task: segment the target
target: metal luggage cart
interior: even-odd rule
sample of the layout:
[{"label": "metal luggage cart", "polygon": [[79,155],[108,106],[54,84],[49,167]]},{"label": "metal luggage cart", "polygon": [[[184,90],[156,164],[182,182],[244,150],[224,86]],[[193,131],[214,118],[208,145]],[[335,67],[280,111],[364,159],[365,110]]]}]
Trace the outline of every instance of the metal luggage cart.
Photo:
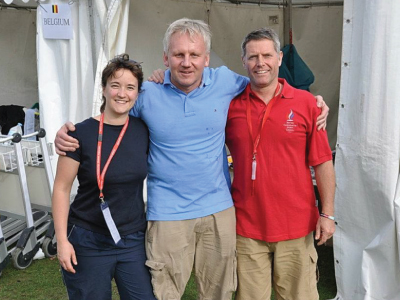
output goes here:
[{"label": "metal luggage cart", "polygon": [[[17,134],[9,137],[4,137],[0,139],[0,144],[4,143],[5,146],[0,147],[0,170],[7,172],[13,172],[17,167],[17,165],[14,151],[12,146],[6,146],[12,141],[16,142],[20,140],[21,136]],[[0,275],[9,262],[11,257],[11,249],[9,252],[7,244],[6,237],[4,234],[3,226],[7,226],[10,227],[12,220],[3,215],[1,215],[0,221]],[[17,234],[18,230],[23,230],[25,226],[24,226],[13,232]],[[8,231],[11,232],[11,230]]]},{"label": "metal luggage cart", "polygon": [[[12,254],[16,247],[16,243],[17,243],[23,231],[27,227],[26,222],[18,219],[8,218],[6,216],[2,216],[0,224],[0,277],[3,270],[8,264],[12,257]],[[33,214],[34,225],[35,229],[45,221],[49,220],[48,214],[42,211],[34,211]]]},{"label": "metal luggage cart", "polygon": [[[7,173],[8,172],[16,173],[17,165],[16,157],[13,144],[11,146],[12,138],[14,137],[0,136],[4,143],[0,148],[0,170]],[[7,242],[7,247],[11,242],[9,238],[13,235],[13,241],[19,237],[18,235],[26,226],[25,220],[18,219],[2,216],[1,223],[3,231],[3,235]],[[43,215],[38,213],[39,212],[34,212],[34,221],[40,220]],[[23,152],[23,156],[25,160],[25,158],[24,151]]]},{"label": "metal luggage cart", "polygon": [[3,234],[1,223],[0,221],[0,277],[2,273],[2,270],[6,267],[9,262],[10,258],[10,255],[7,249],[5,238]]},{"label": "metal luggage cart", "polygon": [[[52,210],[52,205],[51,200],[54,182],[54,177],[50,161],[50,155],[52,154],[51,147],[47,144],[45,139],[46,133],[44,129],[41,129],[31,134],[22,136],[21,144],[24,155],[24,160],[26,164],[26,170],[28,186],[31,204],[33,209],[44,211],[51,214]],[[42,243],[42,250],[46,257],[53,257],[57,254],[55,234],[53,221],[51,220]],[[37,135],[39,141],[26,140],[29,138]]]},{"label": "metal luggage cart", "polygon": [[[34,256],[40,248],[40,241],[36,238],[46,231],[50,223],[50,215],[46,212],[33,212],[30,200],[25,165],[24,154],[21,143],[21,136],[15,133],[13,136],[0,140],[0,175],[0,190],[2,191],[0,199],[0,215],[8,217],[2,222],[3,228],[10,227],[4,234],[5,244],[8,249],[7,257],[11,253],[13,264],[18,269],[26,269],[31,263]],[[18,232],[15,223],[18,223],[21,227],[21,221],[25,223],[24,229]],[[4,142],[8,143],[11,138],[13,143],[12,147],[14,151],[10,154],[10,145],[4,146]]]}]

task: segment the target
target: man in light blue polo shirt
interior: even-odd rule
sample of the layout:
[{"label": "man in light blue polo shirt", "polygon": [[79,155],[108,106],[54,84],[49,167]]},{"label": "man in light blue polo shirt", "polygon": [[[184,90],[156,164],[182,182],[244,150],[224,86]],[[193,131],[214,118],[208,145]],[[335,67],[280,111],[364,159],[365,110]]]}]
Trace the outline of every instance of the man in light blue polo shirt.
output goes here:
[{"label": "man in light blue polo shirt", "polygon": [[194,267],[200,299],[231,299],[236,286],[235,266],[236,262],[235,252],[236,238],[235,214],[229,189],[223,170],[226,117],[231,99],[242,91],[248,83],[248,79],[235,73],[224,67],[213,69],[208,69],[211,34],[208,25],[201,21],[182,19],[176,21],[169,26],[164,39],[164,63],[169,69],[166,73],[164,84],[144,83],[143,90],[133,110],[133,114],[143,119],[149,128],[150,134],[147,217],[148,221],[147,248],[148,264],[153,277],[153,286],[156,297],[160,299],[180,299],[184,292],[186,284]]},{"label": "man in light blue polo shirt", "polygon": [[[224,176],[224,159],[225,125],[230,101],[246,87],[248,79],[235,73],[224,67],[208,69],[211,38],[210,28],[202,21],[186,19],[180,19],[170,25],[164,37],[164,65],[170,69],[166,72],[164,84],[144,83],[143,90],[131,113],[142,118],[149,128],[150,135],[148,187],[148,197],[147,264],[150,268],[155,296],[159,299],[181,299],[185,288],[193,269],[197,282],[199,299],[207,299],[230,300],[236,287],[236,224],[234,208],[227,181]],[[58,151],[71,151],[71,140],[59,130],[55,141]]]},{"label": "man in light blue polo shirt", "polygon": [[201,84],[193,90],[187,93],[183,92],[171,78],[171,72],[167,70],[164,84],[144,83],[143,92],[132,110],[134,115],[143,119],[150,129],[150,149],[148,161],[149,168],[148,179],[148,197],[147,216],[150,221],[160,220],[164,221],[192,219],[207,216],[226,209],[233,206],[232,200],[223,171],[225,131],[227,112],[231,98],[244,88],[248,82],[247,78],[237,75],[225,67],[215,69],[204,68]]}]

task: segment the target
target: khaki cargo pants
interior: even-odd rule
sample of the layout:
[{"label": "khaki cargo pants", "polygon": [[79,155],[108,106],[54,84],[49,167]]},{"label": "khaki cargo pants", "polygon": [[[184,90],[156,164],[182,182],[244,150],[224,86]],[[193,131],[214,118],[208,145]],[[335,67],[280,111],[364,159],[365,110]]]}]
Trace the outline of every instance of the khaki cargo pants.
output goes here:
[{"label": "khaki cargo pants", "polygon": [[148,221],[146,249],[148,259],[146,265],[150,268],[154,293],[158,300],[180,300],[193,269],[196,280],[199,300],[231,300],[233,293],[236,289],[236,223],[234,207],[226,210],[201,218],[179,221]]},{"label": "khaki cargo pants", "polygon": [[237,235],[238,270],[238,288],[235,300],[266,300],[271,298],[271,282],[275,292],[276,300],[319,300],[317,288],[318,275],[317,262],[317,253],[314,246],[313,233],[311,233],[306,236],[301,238],[273,243],[269,243]]}]

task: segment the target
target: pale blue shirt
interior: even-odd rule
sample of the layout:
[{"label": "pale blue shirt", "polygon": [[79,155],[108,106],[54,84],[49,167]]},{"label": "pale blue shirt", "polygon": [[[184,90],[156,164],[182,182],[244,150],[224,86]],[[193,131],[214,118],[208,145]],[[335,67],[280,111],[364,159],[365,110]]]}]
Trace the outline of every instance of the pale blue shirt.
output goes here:
[{"label": "pale blue shirt", "polygon": [[229,106],[232,99],[245,89],[249,79],[233,72],[226,67],[222,67],[215,69],[205,68],[201,85],[187,95],[170,82],[170,71],[166,71],[164,84],[157,84],[150,82],[145,82],[136,104],[131,112],[135,116],[142,118],[149,128],[150,140],[148,163],[148,191],[147,220],[183,220],[207,216],[224,210],[231,207],[233,203],[224,173],[223,163],[226,159],[223,154],[225,139],[225,128]]}]

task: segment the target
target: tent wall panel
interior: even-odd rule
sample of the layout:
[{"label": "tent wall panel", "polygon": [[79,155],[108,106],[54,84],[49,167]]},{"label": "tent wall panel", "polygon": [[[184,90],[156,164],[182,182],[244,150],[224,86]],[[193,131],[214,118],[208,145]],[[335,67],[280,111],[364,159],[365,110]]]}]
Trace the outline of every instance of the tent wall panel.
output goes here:
[{"label": "tent wall panel", "polygon": [[8,9],[1,9],[0,14],[0,105],[18,105],[30,108],[35,103],[39,101],[38,94],[38,83],[36,57],[36,11],[27,11],[25,10],[19,11]]},{"label": "tent wall panel", "polygon": [[[131,0],[127,46],[127,50],[136,60],[144,62],[143,66],[145,77],[149,76],[154,69],[164,68],[162,57],[163,50],[162,41],[167,26],[175,20],[184,17],[201,19],[210,24],[213,33],[211,59],[210,65],[215,67],[224,64],[240,74],[246,74],[242,66],[240,45],[245,35],[252,30],[262,27],[272,27],[278,32],[283,43],[284,24],[283,19],[283,7],[259,5],[223,3],[193,0]],[[293,8],[293,40],[299,53],[314,73],[317,81],[310,87],[313,93],[323,95],[330,108],[328,123],[328,132],[332,149],[336,141],[337,110],[339,98],[340,62],[343,6],[332,6],[331,7]],[[277,16],[278,24],[272,22]]]}]

